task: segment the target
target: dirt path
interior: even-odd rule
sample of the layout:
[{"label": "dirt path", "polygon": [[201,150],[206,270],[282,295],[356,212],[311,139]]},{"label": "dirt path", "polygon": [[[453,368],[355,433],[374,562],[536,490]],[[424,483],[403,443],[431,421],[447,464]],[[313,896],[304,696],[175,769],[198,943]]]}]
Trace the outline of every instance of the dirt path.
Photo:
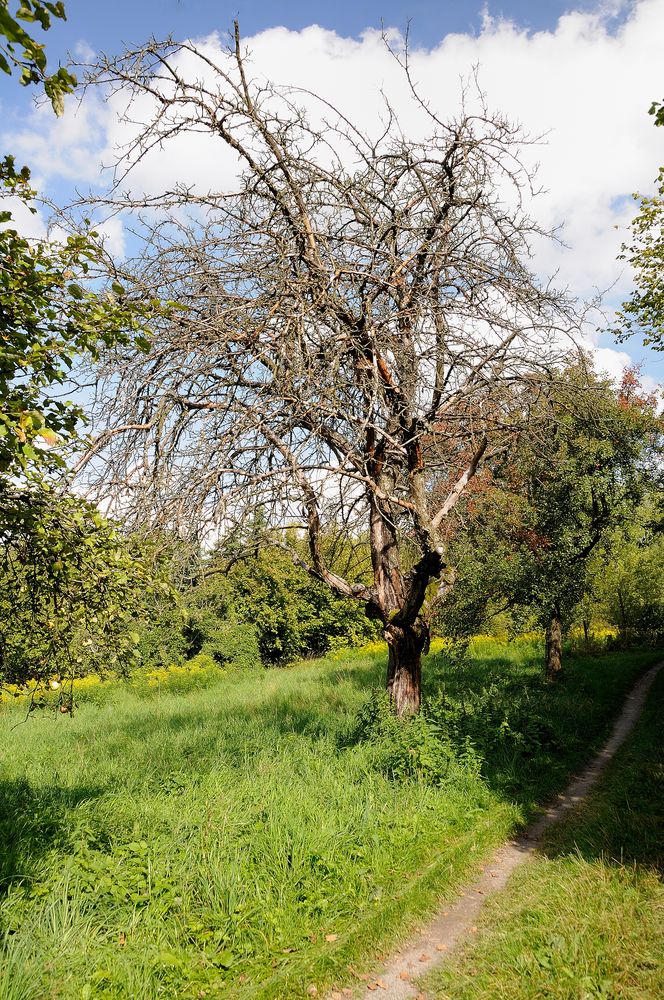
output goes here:
[{"label": "dirt path", "polygon": [[[363,998],[388,997],[392,1000],[423,997],[412,982],[440,963],[460,944],[474,932],[476,922],[486,898],[504,887],[513,871],[530,859],[538,847],[543,833],[585,798],[596,783],[606,765],[622,744],[641,714],[649,689],[664,663],[659,663],[645,673],[628,696],[607,743],[591,760],[581,773],[523,835],[499,848],[487,863],[480,878],[460,892],[455,901],[445,906],[417,936],[390,957],[382,972],[368,982]],[[333,993],[332,998],[343,995]]]}]

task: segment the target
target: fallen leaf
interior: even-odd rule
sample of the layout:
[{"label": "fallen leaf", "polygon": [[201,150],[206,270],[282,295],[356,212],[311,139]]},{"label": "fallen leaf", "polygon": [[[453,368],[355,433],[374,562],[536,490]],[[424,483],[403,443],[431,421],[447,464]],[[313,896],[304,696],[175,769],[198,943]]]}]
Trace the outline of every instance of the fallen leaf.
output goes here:
[{"label": "fallen leaf", "polygon": [[478,928],[476,927],[478,926],[472,926],[471,929],[471,933],[477,933]]},{"label": "fallen leaf", "polygon": [[448,950],[448,945],[443,943],[441,943],[436,945],[436,950],[440,951],[444,951]]},{"label": "fallen leaf", "polygon": [[428,961],[431,957],[430,955],[425,952],[423,952],[419,957],[419,961],[422,962]]},{"label": "fallen leaf", "polygon": [[376,984],[379,988],[383,990],[387,990],[387,985],[383,980],[379,979],[376,982]]},{"label": "fallen leaf", "polygon": [[337,940],[339,935],[335,934],[326,934],[325,937],[325,941],[329,943],[331,943]]},{"label": "fallen leaf", "polygon": [[410,978],[410,974],[406,971],[402,971],[399,976],[400,980],[408,981]]}]

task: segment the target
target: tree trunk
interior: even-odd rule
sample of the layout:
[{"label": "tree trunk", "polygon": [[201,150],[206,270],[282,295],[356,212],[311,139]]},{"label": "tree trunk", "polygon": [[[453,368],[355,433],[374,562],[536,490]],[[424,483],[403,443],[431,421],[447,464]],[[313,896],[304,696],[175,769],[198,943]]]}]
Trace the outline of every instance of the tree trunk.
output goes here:
[{"label": "tree trunk", "polygon": [[416,714],[419,710],[421,701],[421,656],[429,638],[428,626],[419,621],[413,625],[402,625],[388,624],[384,632],[388,645],[387,688],[392,706],[400,717]]},{"label": "tree trunk", "polygon": [[556,679],[562,676],[562,621],[560,607],[556,602],[551,611],[546,631],[545,674],[548,679]]},{"label": "tree trunk", "polygon": [[617,588],[617,594],[619,603],[621,620],[620,629],[621,638],[623,643],[627,643],[627,636],[628,626],[623,594],[621,588]]}]

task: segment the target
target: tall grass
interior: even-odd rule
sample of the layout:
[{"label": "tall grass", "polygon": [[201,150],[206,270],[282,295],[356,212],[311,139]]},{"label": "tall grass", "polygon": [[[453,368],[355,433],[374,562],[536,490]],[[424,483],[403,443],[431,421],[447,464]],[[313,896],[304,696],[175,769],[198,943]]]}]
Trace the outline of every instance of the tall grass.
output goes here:
[{"label": "tall grass", "polygon": [[[31,998],[296,997],[350,980],[355,963],[366,963],[462,880],[531,810],[534,799],[552,788],[602,736],[625,690],[652,655],[638,654],[574,663],[566,688],[549,689],[541,684],[534,646],[485,644],[475,649],[472,663],[452,666],[441,651],[425,667],[430,720],[388,734],[360,732],[372,689],[381,685],[383,666],[380,654],[318,661],[286,670],[224,675],[172,691],[167,678],[157,686],[109,684],[82,688],[73,718],[43,710],[20,725],[23,708],[4,708],[0,715],[0,931],[3,936],[0,983],[1,999]],[[458,748],[454,767],[398,773],[385,761],[423,747]],[[545,745],[546,776],[523,731],[528,710],[536,710],[561,734],[555,747]]]}]

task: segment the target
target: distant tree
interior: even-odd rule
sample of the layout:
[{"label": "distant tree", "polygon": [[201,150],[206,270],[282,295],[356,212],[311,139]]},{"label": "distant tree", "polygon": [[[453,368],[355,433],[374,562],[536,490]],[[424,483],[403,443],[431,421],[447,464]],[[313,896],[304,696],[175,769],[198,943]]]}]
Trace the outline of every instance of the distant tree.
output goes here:
[{"label": "distant tree", "polygon": [[[650,494],[636,511],[631,523],[621,528],[616,537],[610,539],[606,550],[599,553],[592,583],[591,596],[598,614],[603,621],[617,628],[622,642],[629,644],[638,641],[661,643],[664,636],[664,521],[659,498]],[[661,482],[656,486],[661,497]]]},{"label": "distant tree", "polygon": [[545,672],[555,679],[562,671],[562,643],[564,626],[589,587],[590,555],[619,527],[629,526],[637,506],[653,479],[654,457],[661,447],[662,425],[656,414],[655,400],[642,393],[634,370],[626,371],[619,391],[580,368],[568,371],[565,383],[541,394],[538,401],[540,433],[523,436],[518,448],[486,482],[483,491],[460,510],[468,519],[455,544],[459,564],[457,586],[440,618],[453,630],[507,608],[534,612],[546,631]]}]

